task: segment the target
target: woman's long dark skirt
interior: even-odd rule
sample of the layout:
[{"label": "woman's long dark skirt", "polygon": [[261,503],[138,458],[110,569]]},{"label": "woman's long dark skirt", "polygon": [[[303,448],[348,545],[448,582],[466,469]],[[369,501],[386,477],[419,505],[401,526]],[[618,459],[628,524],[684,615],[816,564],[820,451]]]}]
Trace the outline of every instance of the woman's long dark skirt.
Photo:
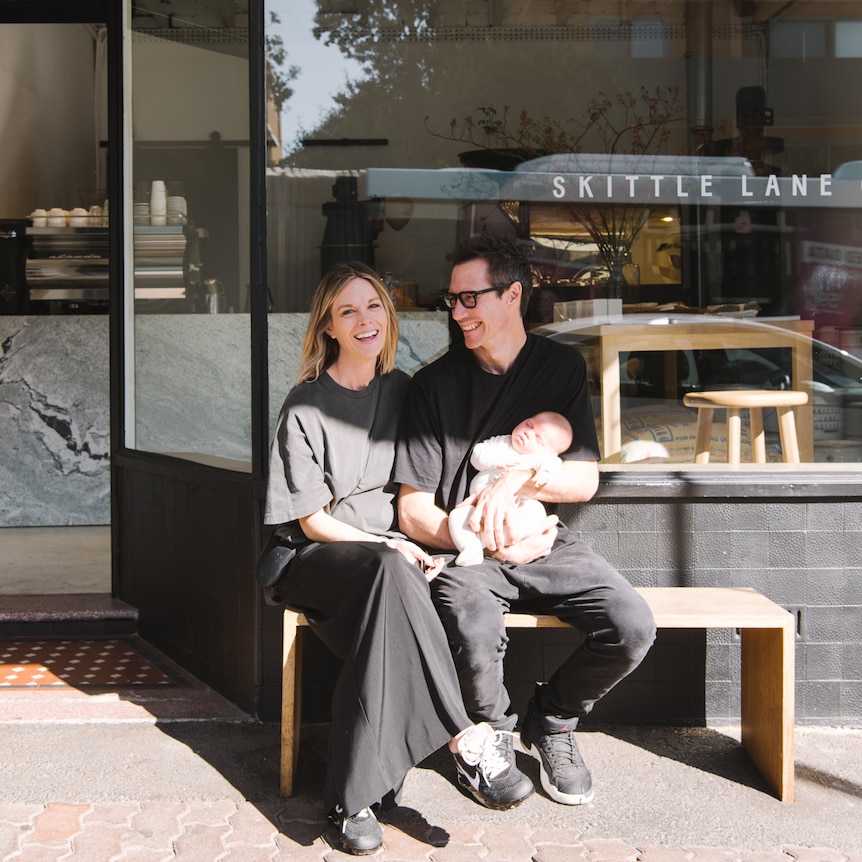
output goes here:
[{"label": "woman's long dark skirt", "polygon": [[390,790],[399,788],[407,772],[471,723],[466,714],[445,633],[430,598],[428,584],[420,569],[410,564],[402,554],[379,543],[338,542],[314,544],[302,548],[291,563],[282,595],[287,604],[305,613],[312,628],[332,652],[344,661],[334,692],[324,802],[327,811],[339,804],[350,815],[381,800]]}]

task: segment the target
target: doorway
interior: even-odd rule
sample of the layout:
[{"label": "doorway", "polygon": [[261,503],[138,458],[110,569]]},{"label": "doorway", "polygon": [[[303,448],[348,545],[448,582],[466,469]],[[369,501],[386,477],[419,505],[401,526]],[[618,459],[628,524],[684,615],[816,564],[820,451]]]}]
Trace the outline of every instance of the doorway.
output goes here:
[{"label": "doorway", "polygon": [[0,142],[5,156],[0,168],[0,219],[24,225],[26,253],[18,268],[3,267],[4,276],[12,272],[16,284],[1,287],[18,290],[22,299],[0,316],[0,429],[4,441],[0,468],[0,595],[112,593],[111,550],[110,303],[111,263],[108,197],[108,20],[111,14],[107,3],[57,3],[35,0],[26,4],[4,3],[0,15]]}]

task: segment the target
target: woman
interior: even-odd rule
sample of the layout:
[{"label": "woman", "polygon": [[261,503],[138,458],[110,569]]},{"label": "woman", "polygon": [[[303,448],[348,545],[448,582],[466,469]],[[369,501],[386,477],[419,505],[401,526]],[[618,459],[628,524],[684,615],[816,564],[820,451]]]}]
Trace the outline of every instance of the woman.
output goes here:
[{"label": "woman", "polygon": [[393,368],[398,339],[397,320],[392,302],[377,275],[362,263],[337,264],[325,275],[314,295],[297,384],[288,395],[281,412],[272,449],[265,522],[277,525],[278,538],[298,548],[278,592],[287,604],[303,611],[319,637],[344,663],[334,693],[324,802],[348,852],[373,853],[382,843],[382,832],[371,807],[398,791],[408,770],[449,740],[450,750],[460,759],[489,775],[502,768],[494,746],[495,732],[487,725],[473,726],[466,715],[446,638],[429,597],[427,580],[434,575],[435,560],[396,531],[395,488],[391,480],[397,425],[409,377]]}]

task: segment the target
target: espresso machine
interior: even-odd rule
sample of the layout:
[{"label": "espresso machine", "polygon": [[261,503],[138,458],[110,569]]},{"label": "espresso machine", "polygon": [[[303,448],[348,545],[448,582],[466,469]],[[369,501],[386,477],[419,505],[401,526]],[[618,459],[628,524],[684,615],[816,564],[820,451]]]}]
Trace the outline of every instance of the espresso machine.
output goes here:
[{"label": "espresso machine", "polygon": [[[27,227],[27,252],[25,272],[28,314],[82,314],[107,313],[109,308],[109,240],[107,227],[67,227]],[[134,226],[134,295],[136,312],[182,313],[192,310],[193,297],[201,278],[200,239],[207,232],[188,226]]]}]

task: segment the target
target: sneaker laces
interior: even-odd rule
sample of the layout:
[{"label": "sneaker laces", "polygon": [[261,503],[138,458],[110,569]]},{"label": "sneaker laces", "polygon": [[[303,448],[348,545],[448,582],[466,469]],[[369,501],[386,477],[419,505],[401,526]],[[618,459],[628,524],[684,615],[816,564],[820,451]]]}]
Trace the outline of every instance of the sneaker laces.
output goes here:
[{"label": "sneaker laces", "polygon": [[493,739],[494,729],[488,724],[483,722],[470,727],[457,741],[457,751],[464,762],[471,766],[477,765],[489,740]]},{"label": "sneaker laces", "polygon": [[555,766],[573,766],[577,768],[586,767],[572,731],[565,731],[556,733],[549,733],[544,736],[542,748],[551,764]]},{"label": "sneaker laces", "polygon": [[486,742],[478,763],[479,769],[487,782],[490,782],[502,775],[510,768],[511,759],[514,755],[512,740],[512,733],[508,731],[496,730]]}]

